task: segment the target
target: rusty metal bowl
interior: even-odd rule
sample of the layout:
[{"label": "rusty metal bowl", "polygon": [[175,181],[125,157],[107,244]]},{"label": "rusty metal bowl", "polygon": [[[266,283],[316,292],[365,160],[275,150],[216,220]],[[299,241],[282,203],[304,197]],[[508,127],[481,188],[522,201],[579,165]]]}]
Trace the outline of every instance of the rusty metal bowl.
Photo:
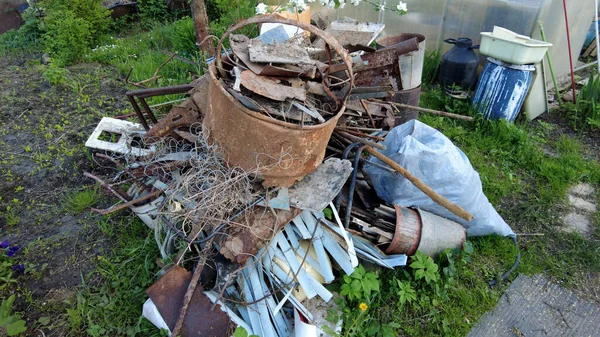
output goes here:
[{"label": "rusty metal bowl", "polygon": [[333,36],[313,26],[274,15],[265,15],[250,18],[229,28],[222,38],[217,49],[217,60],[209,67],[209,99],[207,112],[203,120],[203,127],[209,138],[224,151],[228,163],[233,166],[238,166],[247,171],[256,173],[264,179],[263,187],[288,187],[316,169],[321,163],[324,157],[327,144],[338,121],[345,109],[346,95],[342,99],[342,104],[336,114],[323,124],[303,126],[273,119],[261,113],[249,110],[230,94],[220,83],[218,77],[218,69],[222,69],[221,52],[223,40],[234,31],[249,24],[271,22],[295,25],[320,37],[342,58],[350,77],[350,85],[353,85],[351,61],[346,52]]}]

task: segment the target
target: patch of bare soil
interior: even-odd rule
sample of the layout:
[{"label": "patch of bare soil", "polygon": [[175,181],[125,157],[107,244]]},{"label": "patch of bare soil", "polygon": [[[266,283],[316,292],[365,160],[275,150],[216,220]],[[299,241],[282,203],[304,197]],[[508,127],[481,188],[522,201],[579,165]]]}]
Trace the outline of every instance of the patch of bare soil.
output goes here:
[{"label": "patch of bare soil", "polygon": [[[41,74],[45,69],[36,59],[0,58],[0,241],[7,240],[22,247],[13,262],[25,264],[25,274],[18,277],[13,287],[0,296],[19,292],[16,310],[25,313],[28,328],[35,329],[37,318],[45,316],[60,320],[61,315],[66,316],[67,303],[72,302],[83,277],[93,269],[98,256],[110,249],[110,244],[98,228],[99,217],[88,211],[77,214],[69,214],[63,210],[61,200],[66,192],[88,188],[94,183],[83,176],[83,172],[93,170],[84,145],[85,141],[101,117],[121,114],[128,106],[124,97],[124,85],[116,80],[117,72],[104,66],[89,64],[69,68],[62,85],[51,86]],[[32,329],[27,335],[35,335]]]},{"label": "patch of bare soil", "polygon": [[562,114],[558,112],[552,112],[541,115],[537,120],[556,126],[551,131],[550,136],[554,139],[558,139],[560,136],[565,135],[571,138],[578,139],[583,144],[584,156],[589,159],[594,159],[600,163],[600,130],[587,128],[581,132],[574,130],[573,126],[567,118]]}]

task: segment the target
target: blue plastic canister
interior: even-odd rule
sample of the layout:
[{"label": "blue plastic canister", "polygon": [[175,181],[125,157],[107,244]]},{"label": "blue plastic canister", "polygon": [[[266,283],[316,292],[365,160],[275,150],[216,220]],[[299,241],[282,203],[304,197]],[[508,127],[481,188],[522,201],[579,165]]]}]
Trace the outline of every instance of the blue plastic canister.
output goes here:
[{"label": "blue plastic canister", "polygon": [[488,61],[480,77],[475,94],[473,98],[473,105],[476,110],[483,114],[484,119],[505,119],[509,121],[514,121],[519,113],[530,87],[535,69],[535,65],[516,65],[500,61],[489,57]]}]

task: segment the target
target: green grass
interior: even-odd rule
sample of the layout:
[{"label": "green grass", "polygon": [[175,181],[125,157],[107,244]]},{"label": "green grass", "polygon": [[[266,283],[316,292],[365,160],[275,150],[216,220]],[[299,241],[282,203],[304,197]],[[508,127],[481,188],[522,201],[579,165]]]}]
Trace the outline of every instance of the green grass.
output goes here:
[{"label": "green grass", "polygon": [[[554,140],[550,136],[553,126],[542,122],[510,124],[504,121],[485,121],[478,119],[474,122],[459,121],[431,115],[423,114],[418,119],[444,133],[468,156],[475,170],[480,174],[485,194],[516,232],[540,234],[544,236],[520,236],[519,243],[522,253],[521,264],[509,281],[521,273],[529,274],[542,273],[568,286],[579,287],[581,272],[600,272],[600,261],[597,257],[600,250],[600,214],[595,216],[595,230],[590,237],[564,233],[559,228],[561,215],[565,210],[566,191],[572,185],[584,181],[600,188],[600,163],[583,158],[581,143],[564,135]],[[492,236],[472,239],[474,250],[469,262],[457,267],[454,279],[440,271],[436,285],[447,290],[446,294],[415,281],[411,268],[380,272],[381,292],[370,299],[369,311],[364,317],[355,312],[344,325],[349,330],[357,316],[367,324],[397,327],[401,334],[411,336],[465,336],[483,313],[493,309],[508,284],[491,287],[488,283],[510,268],[516,257],[516,248],[509,239]],[[429,90],[422,95],[422,106],[475,116],[466,103],[447,99],[437,90]],[[417,292],[417,300],[400,306],[403,291],[393,284],[410,281]],[[367,329],[354,331],[352,336],[386,336],[381,329],[368,333]],[[441,271],[448,264],[442,260],[437,260]],[[423,303],[419,298],[427,298]]]},{"label": "green grass", "polygon": [[102,196],[98,186],[94,185],[93,187],[87,187],[82,190],[69,192],[64,195],[61,201],[62,209],[68,213],[75,214],[79,214],[87,210],[92,206],[96,204],[101,200]]},{"label": "green grass", "polygon": [[106,217],[101,220],[105,226],[112,226],[109,239],[114,241],[113,253],[106,256],[98,256],[96,269],[86,276],[75,301],[67,311],[68,321],[71,333],[75,335],[96,336],[165,336],[141,315],[141,308],[147,297],[144,292],[158,277],[156,259],[159,254],[154,238],[154,234],[137,218],[113,217]]}]

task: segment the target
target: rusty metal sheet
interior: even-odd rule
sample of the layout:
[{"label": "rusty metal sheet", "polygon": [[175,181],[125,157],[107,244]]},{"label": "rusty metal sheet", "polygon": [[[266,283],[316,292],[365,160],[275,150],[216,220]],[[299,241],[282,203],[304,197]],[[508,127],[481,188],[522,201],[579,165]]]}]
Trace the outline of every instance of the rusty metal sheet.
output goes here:
[{"label": "rusty metal sheet", "polygon": [[146,133],[144,137],[147,141],[158,140],[170,134],[177,128],[187,126],[191,126],[192,124],[201,122],[201,113],[191,97],[181,104],[174,106],[167,115],[150,128],[150,130]]},{"label": "rusty metal sheet", "polygon": [[[203,287],[199,284],[195,290],[189,305],[180,334],[181,337],[195,336],[212,337],[227,337],[232,335],[235,325],[226,313],[221,310],[220,305],[217,304],[215,308],[211,312],[212,303],[208,297],[203,293]],[[166,274],[145,291],[148,295],[171,330],[173,329],[179,316],[179,312],[182,305],[185,294],[192,277],[192,273],[179,266],[175,266],[169,270]]]},{"label": "rusty metal sheet", "polygon": [[306,49],[298,44],[292,43],[275,44],[275,45],[263,43],[260,39],[252,39],[249,43],[248,49],[250,61],[260,63],[279,63],[302,64],[308,64],[315,63],[310,58]]},{"label": "rusty metal sheet", "polygon": [[293,87],[282,84],[276,79],[269,77],[257,75],[250,70],[246,70],[241,73],[241,83],[244,87],[257,94],[278,101],[283,101],[289,98],[297,99],[301,101],[306,101],[306,91],[302,88]]},{"label": "rusty metal sheet", "polygon": [[249,51],[248,51],[250,40],[247,36],[239,34],[235,34],[230,36],[230,44],[232,52],[252,71],[257,74],[261,74],[265,66],[251,61],[249,55]]},{"label": "rusty metal sheet", "polygon": [[268,208],[257,206],[250,211],[234,219],[232,222],[241,224],[237,226],[231,226],[231,230],[225,235],[220,237],[219,242],[221,247],[220,252],[227,258],[242,265],[252,256],[256,255],[260,249],[264,247],[283,227],[302,212],[300,209],[291,207],[290,210],[274,210],[274,213]]}]

